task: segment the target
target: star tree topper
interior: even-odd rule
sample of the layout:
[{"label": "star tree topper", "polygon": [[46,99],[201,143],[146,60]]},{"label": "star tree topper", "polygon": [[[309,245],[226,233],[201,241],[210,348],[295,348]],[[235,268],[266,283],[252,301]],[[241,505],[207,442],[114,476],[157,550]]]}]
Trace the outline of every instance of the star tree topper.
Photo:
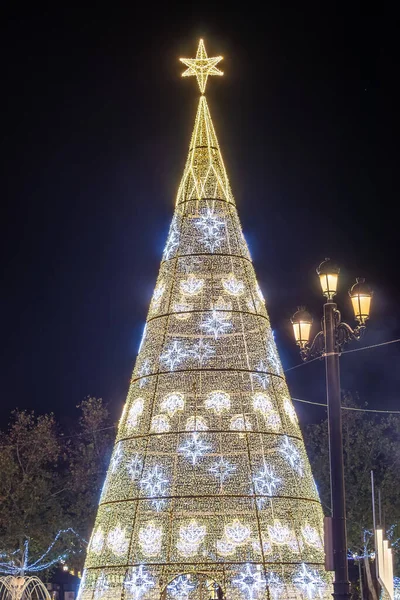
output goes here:
[{"label": "star tree topper", "polygon": [[196,76],[201,93],[204,95],[208,77],[210,75],[217,75],[222,76],[223,72],[219,70],[216,66],[223,58],[222,56],[208,58],[204,43],[202,39],[200,39],[195,59],[181,58],[179,60],[188,67],[182,74],[183,77]]}]

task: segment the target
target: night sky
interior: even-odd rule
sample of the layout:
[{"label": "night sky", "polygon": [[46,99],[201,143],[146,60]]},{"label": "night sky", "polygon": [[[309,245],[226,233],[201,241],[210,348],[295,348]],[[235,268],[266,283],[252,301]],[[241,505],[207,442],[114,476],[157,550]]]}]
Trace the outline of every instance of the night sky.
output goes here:
[{"label": "night sky", "polygon": [[[179,57],[194,57],[199,37],[204,37],[209,56],[222,54],[224,77],[209,79],[207,96],[244,231],[268,308],[284,368],[301,363],[288,321],[298,305],[305,304],[314,316],[316,333],[323,306],[315,268],[328,255],[342,265],[338,303],[344,318],[354,325],[347,291],[357,276],[364,276],[375,291],[372,315],[363,346],[400,337],[398,250],[398,87],[397,31],[394,17],[384,4],[374,6],[374,13],[359,4],[275,3],[263,5],[262,12],[249,2],[235,12],[234,5],[189,3],[183,5],[148,3],[148,7],[130,2],[64,9],[54,4],[25,13],[17,3],[2,17],[2,174],[1,369],[0,424],[5,426],[14,407],[54,412],[63,423],[72,426],[78,412],[75,406],[88,394],[102,397],[109,402],[114,419],[120,417],[173,211],[176,192],[184,166],[198,99],[195,78],[181,79]],[[343,356],[341,360],[342,388],[359,393],[359,404],[379,409],[399,409],[400,343]],[[325,402],[324,364],[318,361],[287,373],[292,396]],[[302,423],[323,417],[324,410],[296,404]]]}]

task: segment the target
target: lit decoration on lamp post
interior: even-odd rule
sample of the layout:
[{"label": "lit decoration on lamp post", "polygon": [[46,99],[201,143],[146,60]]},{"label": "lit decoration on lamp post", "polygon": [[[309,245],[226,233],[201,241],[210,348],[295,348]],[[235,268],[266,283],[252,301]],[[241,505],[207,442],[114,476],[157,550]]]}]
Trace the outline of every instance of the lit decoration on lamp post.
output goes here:
[{"label": "lit decoration on lamp post", "polygon": [[[284,600],[290,597],[305,600],[312,586],[299,579],[300,565],[303,561],[309,573],[324,571],[323,554],[317,540],[323,528],[323,515],[310,473],[310,468],[273,335],[264,299],[259,287],[244,236],[207,101],[204,94],[208,77],[214,74],[219,57],[209,58],[201,41],[196,58],[184,59],[188,74],[197,78],[202,92],[171,223],[134,370],[102,494],[85,565],[85,576],[78,600],[155,600],[160,597],[181,600],[200,600],[210,596],[215,600]],[[327,585],[314,588],[327,600],[331,594],[330,577],[324,575]],[[355,300],[360,318],[364,319],[365,307],[357,287]]]}]

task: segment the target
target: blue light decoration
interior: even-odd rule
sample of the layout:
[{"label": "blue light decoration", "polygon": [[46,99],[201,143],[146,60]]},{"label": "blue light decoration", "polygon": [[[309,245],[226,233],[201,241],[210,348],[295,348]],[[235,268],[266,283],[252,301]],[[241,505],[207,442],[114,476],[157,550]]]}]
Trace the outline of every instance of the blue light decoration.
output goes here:
[{"label": "blue light decoration", "polygon": [[[62,535],[70,533],[74,535],[81,543],[82,547],[78,550],[72,553],[80,553],[86,549],[88,542],[83,538],[72,528],[67,529],[59,530],[54,539],[47,549],[39,558],[32,562],[29,561],[29,539],[25,539],[23,551],[21,547],[10,554],[6,553],[0,554],[0,573],[15,576],[22,574],[33,573],[47,569],[59,563],[66,562],[72,551],[65,551],[59,554],[54,559],[48,560],[49,555]],[[12,557],[19,553],[23,555],[23,564],[18,566]],[[2,559],[10,557],[8,561],[2,561]]]}]

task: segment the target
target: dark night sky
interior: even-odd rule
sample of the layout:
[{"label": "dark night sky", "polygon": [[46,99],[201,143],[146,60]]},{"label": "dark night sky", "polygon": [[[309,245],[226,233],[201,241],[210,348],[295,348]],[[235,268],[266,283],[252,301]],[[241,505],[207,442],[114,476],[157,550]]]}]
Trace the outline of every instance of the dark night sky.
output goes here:
[{"label": "dark night sky", "polygon": [[[318,323],[323,308],[314,267],[328,255],[342,265],[338,302],[346,319],[352,319],[347,290],[358,276],[364,276],[375,290],[374,307],[365,345],[400,337],[398,231],[398,33],[390,5],[375,4],[373,13],[360,4],[274,3],[263,6],[263,14],[251,4],[234,13],[234,4],[164,4],[164,13],[153,3],[139,7],[130,2],[67,10],[53,4],[24,14],[17,4],[2,16],[2,175],[1,368],[0,424],[5,424],[13,407],[55,412],[59,419],[72,423],[77,414],[76,404],[89,394],[105,398],[117,419],[123,404],[173,210],[174,200],[186,157],[198,96],[194,79],[181,80],[178,56],[194,56],[199,37],[204,37],[209,55],[222,54],[225,77],[209,79],[207,96],[246,237],[265,297],[285,369],[300,362],[287,321],[298,304],[306,304]],[[342,357],[342,387],[360,393],[360,402],[379,409],[399,409],[400,343]],[[293,396],[324,402],[324,364],[318,361],[287,374]],[[323,410],[297,405],[303,422],[322,416]]]}]

